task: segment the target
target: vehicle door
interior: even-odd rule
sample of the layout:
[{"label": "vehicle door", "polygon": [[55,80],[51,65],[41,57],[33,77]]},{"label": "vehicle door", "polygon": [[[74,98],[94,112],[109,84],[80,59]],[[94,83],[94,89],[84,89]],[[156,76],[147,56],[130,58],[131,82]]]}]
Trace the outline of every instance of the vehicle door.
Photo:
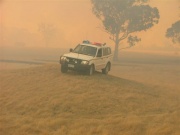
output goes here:
[{"label": "vehicle door", "polygon": [[97,53],[96,58],[94,62],[95,64],[95,68],[96,70],[100,70],[103,69],[103,62],[104,64],[103,59],[103,49],[101,48],[99,48]]},{"label": "vehicle door", "polygon": [[107,47],[106,47],[104,48],[103,49],[103,68],[105,68],[109,60],[109,51]]},{"label": "vehicle door", "polygon": [[106,58],[106,63],[110,61],[111,63],[112,59],[112,56],[111,49],[112,48],[108,47],[106,49],[106,54],[107,60]]}]

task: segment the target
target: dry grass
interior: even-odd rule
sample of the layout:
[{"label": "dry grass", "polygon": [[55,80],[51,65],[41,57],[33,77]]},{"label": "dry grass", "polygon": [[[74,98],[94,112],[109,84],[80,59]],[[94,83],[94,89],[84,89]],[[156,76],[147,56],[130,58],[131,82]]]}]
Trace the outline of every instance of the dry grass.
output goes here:
[{"label": "dry grass", "polygon": [[0,134],[3,135],[156,135],[180,135],[180,117],[180,96],[178,91],[171,92],[171,90],[165,89],[162,87],[139,83],[124,79],[111,76],[107,76],[97,73],[90,77],[85,75],[81,75],[74,72],[69,72],[65,74],[60,73],[59,65],[55,64],[44,65],[27,69],[5,70],[0,71],[0,81],[1,85],[0,94]]}]

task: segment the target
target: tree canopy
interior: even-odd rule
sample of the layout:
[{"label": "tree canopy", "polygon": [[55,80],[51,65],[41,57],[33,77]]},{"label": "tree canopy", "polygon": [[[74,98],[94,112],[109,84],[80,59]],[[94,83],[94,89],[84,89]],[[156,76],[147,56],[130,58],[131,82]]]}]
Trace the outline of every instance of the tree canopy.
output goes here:
[{"label": "tree canopy", "polygon": [[172,42],[175,43],[180,43],[180,20],[178,21],[173,24],[172,25],[171,27],[167,29],[166,33],[166,37],[172,39]]},{"label": "tree canopy", "polygon": [[135,32],[145,31],[153,26],[158,23],[159,17],[159,12],[157,8],[153,8],[147,4],[148,0],[91,0],[91,1],[93,5],[92,10],[95,15],[102,21],[104,28],[104,29],[110,36],[110,38],[115,44],[114,60],[118,60],[118,53],[120,42],[120,41],[126,39],[127,37],[128,41],[129,47],[134,46],[137,41],[138,43],[141,39],[136,36],[129,35]]}]

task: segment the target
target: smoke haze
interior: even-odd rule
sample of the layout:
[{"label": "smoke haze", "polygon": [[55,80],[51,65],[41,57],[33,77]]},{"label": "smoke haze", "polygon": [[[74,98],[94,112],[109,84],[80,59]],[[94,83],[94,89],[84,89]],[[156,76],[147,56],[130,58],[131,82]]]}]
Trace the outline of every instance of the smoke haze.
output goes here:
[{"label": "smoke haze", "polygon": [[[92,6],[90,0],[2,0],[0,7],[0,21],[1,25],[0,29],[0,33],[1,39],[0,46],[11,46],[44,47],[50,47],[67,48],[74,47],[78,43],[85,39],[93,41],[102,42],[106,42],[114,47],[114,43],[110,40],[108,35],[102,29],[102,23],[96,17],[92,12]],[[160,13],[160,18],[159,23],[152,28],[144,32],[134,33],[142,39],[133,49],[147,49],[172,50],[174,46],[170,40],[165,37],[165,32],[174,22],[178,20],[180,15],[179,8],[180,3],[179,0],[151,0],[149,4],[154,7],[157,7]],[[45,37],[44,39],[43,34],[39,29],[40,25],[51,26],[53,29],[52,36],[49,36],[48,44],[45,43]],[[123,45],[127,45],[127,42],[125,40],[121,42]]]}]

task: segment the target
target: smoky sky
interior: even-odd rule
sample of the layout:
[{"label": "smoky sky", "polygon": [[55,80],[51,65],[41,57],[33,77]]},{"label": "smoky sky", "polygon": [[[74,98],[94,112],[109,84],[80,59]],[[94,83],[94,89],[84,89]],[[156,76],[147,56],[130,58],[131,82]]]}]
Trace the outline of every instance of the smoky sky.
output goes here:
[{"label": "smoky sky", "polygon": [[[83,40],[87,39],[100,42],[105,42],[114,45],[114,43],[109,39],[109,35],[103,31],[102,24],[100,20],[98,20],[92,12],[92,6],[90,0],[3,0],[0,4],[1,34],[1,46],[6,45],[11,46],[16,45],[16,43],[22,42],[29,46],[44,46],[43,35],[38,29],[39,25],[42,24],[52,25],[56,29],[56,33],[54,33],[54,37],[50,38],[51,46],[60,47],[71,47]],[[143,40],[137,44],[135,48],[140,48],[159,47],[168,46],[168,44],[172,44],[170,40],[165,37],[165,32],[173,23],[179,19],[180,11],[179,7],[180,3],[179,0],[150,0],[150,6],[159,8],[160,18],[159,23],[152,28],[145,32],[133,33],[138,36]],[[125,40],[121,44],[127,44]],[[13,38],[14,34],[17,36]]]}]

